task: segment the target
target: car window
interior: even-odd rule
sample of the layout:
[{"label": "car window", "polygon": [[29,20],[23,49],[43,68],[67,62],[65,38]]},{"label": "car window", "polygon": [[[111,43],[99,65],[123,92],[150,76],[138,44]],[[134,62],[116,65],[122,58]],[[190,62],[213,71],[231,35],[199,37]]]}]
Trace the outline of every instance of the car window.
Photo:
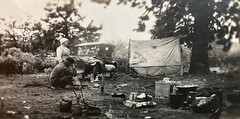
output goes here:
[{"label": "car window", "polygon": [[97,54],[99,50],[100,49],[96,46],[90,46],[92,47],[88,46],[89,47],[86,46],[84,47],[79,47],[78,50],[78,55],[97,55]]}]

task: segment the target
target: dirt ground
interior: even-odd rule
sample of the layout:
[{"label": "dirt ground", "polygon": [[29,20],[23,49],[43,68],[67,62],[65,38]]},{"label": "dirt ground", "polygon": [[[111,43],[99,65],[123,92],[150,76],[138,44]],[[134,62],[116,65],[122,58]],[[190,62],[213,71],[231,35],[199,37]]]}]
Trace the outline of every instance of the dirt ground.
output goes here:
[{"label": "dirt ground", "polygon": [[[46,74],[33,74],[29,75],[9,75],[11,76],[0,75],[0,95],[1,99],[0,110],[0,119],[72,119],[106,119],[110,118],[115,119],[142,119],[147,116],[153,117],[156,119],[208,119],[211,114],[209,113],[196,113],[191,110],[170,109],[168,99],[152,99],[158,104],[154,107],[132,108],[128,107],[123,104],[124,99],[110,96],[112,92],[124,92],[128,97],[130,92],[146,92],[154,97],[155,81],[161,80],[162,78],[151,79],[131,77],[125,74],[116,74],[114,79],[107,78],[105,84],[105,94],[101,95],[101,90],[98,88],[94,88],[95,84],[101,82],[93,82],[85,81],[82,83],[86,86],[83,91],[84,97],[88,104],[100,108],[102,113],[100,116],[81,116],[77,113],[78,105],[76,105],[76,98],[73,92],[69,89],[59,90],[49,88],[48,78]],[[198,87],[205,87],[210,85],[215,86],[221,86],[228,90],[240,89],[240,80],[235,77],[219,75],[195,76],[185,75],[187,76],[182,76],[172,77],[172,80],[178,81],[184,84],[195,84],[200,86]],[[234,105],[224,109],[220,118],[225,119],[240,119],[240,106]],[[72,100],[74,105],[73,104],[72,112],[59,112],[60,99],[68,98]],[[78,95],[80,92],[78,89],[77,91]]]}]

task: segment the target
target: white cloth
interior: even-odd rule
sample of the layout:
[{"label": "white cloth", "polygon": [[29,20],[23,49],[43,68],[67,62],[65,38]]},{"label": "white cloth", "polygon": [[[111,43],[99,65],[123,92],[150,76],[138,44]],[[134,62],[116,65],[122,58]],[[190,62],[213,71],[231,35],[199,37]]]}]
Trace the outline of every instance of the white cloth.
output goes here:
[{"label": "white cloth", "polygon": [[61,45],[62,44],[67,41],[69,40],[66,38],[61,38],[60,41]]},{"label": "white cloth", "polygon": [[70,56],[70,51],[66,46],[62,45],[58,47],[56,51],[57,55],[57,61],[60,63],[66,60],[66,58]]},{"label": "white cloth", "polygon": [[148,75],[153,76],[171,74],[175,74],[181,71],[181,53],[180,46],[179,37],[168,37],[166,38],[154,40],[131,40],[130,43],[130,57],[129,61],[130,67],[133,67],[136,72],[143,75]]}]

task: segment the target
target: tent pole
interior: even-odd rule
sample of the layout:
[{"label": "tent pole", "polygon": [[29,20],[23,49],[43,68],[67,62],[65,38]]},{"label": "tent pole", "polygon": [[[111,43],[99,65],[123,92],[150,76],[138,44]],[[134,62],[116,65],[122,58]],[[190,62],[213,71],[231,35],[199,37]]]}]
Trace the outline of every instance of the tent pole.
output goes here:
[{"label": "tent pole", "polygon": [[166,66],[165,64],[164,69],[165,75],[167,78]]},{"label": "tent pole", "polygon": [[131,75],[132,71],[131,72],[130,59],[130,43],[131,39],[129,39],[128,50],[128,63],[129,73],[128,71],[129,75]]},{"label": "tent pole", "polygon": [[147,69],[145,76],[145,79],[147,79],[148,70],[148,66]]}]

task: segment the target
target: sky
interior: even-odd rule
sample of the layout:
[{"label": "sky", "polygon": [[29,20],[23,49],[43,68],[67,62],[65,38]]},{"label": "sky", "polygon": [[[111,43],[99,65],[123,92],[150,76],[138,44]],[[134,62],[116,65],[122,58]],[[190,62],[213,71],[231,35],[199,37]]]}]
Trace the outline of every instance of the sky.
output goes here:
[{"label": "sky", "polygon": [[[115,3],[119,0],[112,0],[112,1],[109,6],[105,7],[107,5],[103,4],[94,3],[89,0],[75,0],[75,2],[81,2],[82,4],[81,8],[80,8],[79,12],[82,16],[86,16],[84,20],[84,23],[88,24],[93,20],[93,24],[97,26],[103,25],[103,28],[101,32],[102,34],[100,41],[104,41],[119,40],[128,41],[129,39],[136,40],[149,40],[151,36],[150,32],[149,31],[153,25],[154,23],[154,19],[152,19],[152,21],[146,23],[147,28],[146,32],[141,33],[135,32],[132,30],[137,28],[138,21],[138,17],[145,11],[143,9],[133,8],[127,5],[118,5]],[[0,18],[10,18],[10,16],[14,19],[18,20],[23,21],[27,19],[27,15],[33,17],[30,19],[34,19],[37,20],[45,17],[46,13],[43,8],[49,0],[0,0]]]},{"label": "sky", "polygon": [[[81,9],[80,7],[79,13],[83,16],[87,16],[84,20],[84,24],[89,24],[93,20],[93,24],[97,26],[103,25],[102,34],[100,41],[106,42],[110,42],[114,40],[120,40],[128,42],[129,39],[134,40],[150,40],[151,35],[149,31],[154,24],[154,17],[150,15],[150,21],[146,23],[146,32],[135,32],[132,30],[137,28],[138,21],[138,17],[143,14],[144,10],[136,8],[132,8],[127,5],[118,5],[115,3],[119,0],[113,0],[107,8],[106,5],[91,2],[91,0],[75,0],[75,2],[81,2],[82,4]],[[24,22],[24,21],[28,20],[29,16],[31,16],[31,20],[38,20],[45,17],[46,13],[43,9],[47,2],[52,0],[0,0],[0,18],[1,18],[14,19]],[[234,42],[232,47],[231,52],[238,52],[240,49],[240,45],[238,42]],[[2,31],[4,27],[0,25],[0,31]]]}]

